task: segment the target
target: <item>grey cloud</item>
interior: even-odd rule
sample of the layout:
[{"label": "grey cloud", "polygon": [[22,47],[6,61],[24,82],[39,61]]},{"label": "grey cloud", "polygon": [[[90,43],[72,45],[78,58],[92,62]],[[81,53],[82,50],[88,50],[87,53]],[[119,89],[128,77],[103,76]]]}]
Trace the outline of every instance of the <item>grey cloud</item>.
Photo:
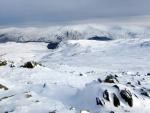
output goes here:
[{"label": "grey cloud", "polygon": [[29,23],[35,22],[46,23],[44,22],[51,23],[57,23],[73,21],[90,19],[101,18],[110,17],[108,18],[115,17],[129,16],[140,15],[146,15],[150,14],[150,0],[0,0],[0,25],[5,25]]}]

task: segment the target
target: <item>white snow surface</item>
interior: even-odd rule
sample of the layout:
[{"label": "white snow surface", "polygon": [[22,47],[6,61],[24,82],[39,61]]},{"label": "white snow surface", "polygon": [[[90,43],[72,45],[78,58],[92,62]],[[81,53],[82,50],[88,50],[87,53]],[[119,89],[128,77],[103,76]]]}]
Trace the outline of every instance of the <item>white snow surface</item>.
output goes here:
[{"label": "white snow surface", "polygon": [[[149,27],[139,26],[113,26],[91,25],[73,25],[73,26],[42,28],[6,28],[0,29],[1,39],[4,38],[8,41],[0,43],[0,60],[7,60],[8,64],[5,66],[0,66],[0,84],[8,87],[8,90],[0,89],[0,113],[73,113],[87,112],[94,113],[110,113],[112,110],[116,113],[123,113],[127,112],[132,113],[149,113],[150,109],[149,105],[150,103],[150,98],[140,94],[140,89],[143,88],[147,89],[150,94],[150,76],[145,76],[150,70],[150,31]],[[128,105],[121,97],[118,90],[111,86],[116,84],[122,89],[128,89],[132,93],[133,99],[133,106],[129,107]],[[110,101],[105,100],[105,106],[96,105],[96,97],[104,98],[102,96],[104,90],[108,90],[110,94]],[[104,82],[100,83],[96,80],[99,78],[103,81],[108,74],[117,74],[119,83],[106,83]],[[47,49],[47,42],[52,41],[56,41],[58,36],[62,36],[63,40],[60,44],[58,48],[53,50]],[[21,67],[25,62],[33,60],[42,64],[42,66],[37,66],[33,69],[29,69]],[[85,40],[93,36],[106,36],[111,38],[114,40],[108,41]],[[120,106],[116,108],[113,104],[112,96],[113,92],[117,95],[120,101]],[[127,82],[131,82],[135,87],[130,86]],[[14,63],[15,67],[11,68],[10,65]],[[66,32],[70,32],[69,33],[66,38]],[[141,85],[137,84],[140,80]],[[25,43],[18,43],[20,42],[27,42]]]}]

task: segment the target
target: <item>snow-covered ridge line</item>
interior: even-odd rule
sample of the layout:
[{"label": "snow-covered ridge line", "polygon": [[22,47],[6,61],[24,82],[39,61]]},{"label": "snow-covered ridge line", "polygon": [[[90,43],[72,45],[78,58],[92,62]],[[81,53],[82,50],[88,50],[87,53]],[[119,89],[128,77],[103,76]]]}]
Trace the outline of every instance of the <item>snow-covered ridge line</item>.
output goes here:
[{"label": "snow-covered ridge line", "polygon": [[79,25],[61,26],[52,27],[38,28],[34,27],[18,28],[1,28],[0,31],[0,42],[14,41],[15,42],[47,42],[54,41],[67,40],[74,39],[76,40],[81,39],[85,39],[90,38],[94,36],[103,36],[108,37],[112,39],[117,39],[136,38],[149,38],[150,34],[150,27],[128,26],[107,26],[92,24],[88,24],[84,25]]}]

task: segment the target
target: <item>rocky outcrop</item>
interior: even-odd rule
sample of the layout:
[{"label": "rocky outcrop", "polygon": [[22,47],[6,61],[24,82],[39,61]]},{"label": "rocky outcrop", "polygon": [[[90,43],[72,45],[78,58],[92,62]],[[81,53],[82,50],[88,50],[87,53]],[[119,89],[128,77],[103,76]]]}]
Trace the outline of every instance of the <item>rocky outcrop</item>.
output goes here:
[{"label": "rocky outcrop", "polygon": [[59,47],[59,42],[50,42],[47,46],[48,49],[55,49]]},{"label": "rocky outcrop", "polygon": [[104,82],[109,83],[118,83],[119,82],[116,76],[109,74],[111,75],[109,75],[105,78]]},{"label": "rocky outcrop", "polygon": [[40,65],[40,66],[42,65],[34,61],[29,61],[27,62],[23,65],[20,67],[26,68],[30,68],[31,69],[38,65]]},{"label": "rocky outcrop", "polygon": [[0,85],[0,89],[8,90],[9,89],[5,86],[1,84]]},{"label": "rocky outcrop", "polygon": [[120,102],[118,97],[117,97],[115,93],[113,93],[113,103],[115,107],[116,107],[120,106]]},{"label": "rocky outcrop", "polygon": [[109,93],[106,89],[103,93],[103,98],[107,100],[108,101],[110,101],[109,94]]},{"label": "rocky outcrop", "polygon": [[4,66],[7,65],[7,61],[5,60],[0,60],[0,66]]},{"label": "rocky outcrop", "polygon": [[114,111],[110,111],[110,113],[116,113]]},{"label": "rocky outcrop", "polygon": [[141,91],[141,95],[143,95],[150,98],[150,95],[147,89],[143,88],[139,91]]},{"label": "rocky outcrop", "polygon": [[120,93],[121,97],[127,102],[130,107],[134,106],[133,105],[133,100],[131,92],[129,90],[125,89],[126,90],[121,90]]},{"label": "rocky outcrop", "polygon": [[96,97],[96,104],[99,105],[104,106],[105,104],[104,100],[99,98],[100,97]]},{"label": "rocky outcrop", "polygon": [[50,111],[49,113],[57,113],[56,110],[52,110],[54,111]]},{"label": "rocky outcrop", "polygon": [[99,78],[96,80],[100,83],[102,83],[102,80]]},{"label": "rocky outcrop", "polygon": [[120,90],[119,86],[117,85],[113,85],[113,87],[119,90]]}]

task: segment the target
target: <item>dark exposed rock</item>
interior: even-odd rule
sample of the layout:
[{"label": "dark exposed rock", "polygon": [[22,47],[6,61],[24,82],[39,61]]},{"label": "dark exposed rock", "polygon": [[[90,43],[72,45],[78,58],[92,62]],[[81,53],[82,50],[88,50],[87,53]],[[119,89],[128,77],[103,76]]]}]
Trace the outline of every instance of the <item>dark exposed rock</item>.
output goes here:
[{"label": "dark exposed rock", "polygon": [[135,94],[133,95],[137,98],[139,97]]},{"label": "dark exposed rock", "polygon": [[12,110],[6,111],[3,113],[11,113],[15,111],[13,108]]},{"label": "dark exposed rock", "polygon": [[104,36],[93,36],[95,37],[88,38],[88,40],[92,40],[103,41],[108,41],[113,40],[111,38]]},{"label": "dark exposed rock", "polygon": [[113,111],[109,112],[112,113],[116,113]]},{"label": "dark exposed rock", "polygon": [[79,75],[80,76],[84,76],[81,72]]},{"label": "dark exposed rock", "polygon": [[36,103],[41,101],[38,100],[35,101]]},{"label": "dark exposed rock", "polygon": [[9,95],[11,96],[7,96],[0,98],[0,102],[1,101],[8,98],[15,96],[16,95]]},{"label": "dark exposed rock", "polygon": [[100,97],[96,97],[96,104],[99,105],[104,106],[105,104],[104,100],[99,98]]},{"label": "dark exposed rock", "polygon": [[32,95],[30,94],[25,94],[25,97],[28,98],[32,97]]},{"label": "dark exposed rock", "polygon": [[147,76],[150,76],[150,73],[147,73]]},{"label": "dark exposed rock", "polygon": [[46,87],[46,83],[44,83],[43,86],[44,89]]},{"label": "dark exposed rock", "polygon": [[106,89],[103,93],[103,98],[109,101],[110,101],[109,97],[109,93]]},{"label": "dark exposed rock", "polygon": [[141,89],[141,95],[143,95],[150,98],[150,95],[146,89]]},{"label": "dark exposed rock", "polygon": [[5,60],[1,61],[3,60],[0,60],[0,66],[4,66],[7,65],[7,61]]},{"label": "dark exposed rock", "polygon": [[105,82],[110,83],[114,83],[119,82],[117,78],[114,76],[110,74],[111,75],[108,75],[104,81]]},{"label": "dark exposed rock", "polygon": [[12,68],[16,67],[13,61],[11,61],[9,66]]},{"label": "dark exposed rock", "polygon": [[126,83],[131,85],[131,82],[128,82]]},{"label": "dark exposed rock", "polygon": [[138,85],[141,85],[141,83],[142,82],[138,81]]},{"label": "dark exposed rock", "polygon": [[68,109],[71,110],[75,110],[75,107],[72,106]]},{"label": "dark exposed rock", "polygon": [[131,112],[128,110],[124,110],[124,112]]},{"label": "dark exposed rock", "polygon": [[9,89],[5,86],[1,84],[0,85],[0,89],[8,90]]},{"label": "dark exposed rock", "polygon": [[113,93],[113,103],[115,107],[116,107],[120,106],[120,102],[118,97],[117,97],[115,93]]},{"label": "dark exposed rock", "polygon": [[131,84],[131,87],[135,87],[135,86]]},{"label": "dark exposed rock", "polygon": [[113,85],[113,87],[114,87],[119,90],[120,90],[119,86],[117,85]]},{"label": "dark exposed rock", "polygon": [[16,66],[14,64],[10,64],[10,67],[13,68]]},{"label": "dark exposed rock", "polygon": [[134,75],[138,76],[141,76],[139,72],[138,72]]},{"label": "dark exposed rock", "polygon": [[56,110],[52,110],[54,111],[50,111],[49,113],[56,113]]},{"label": "dark exposed rock", "polygon": [[55,49],[59,47],[59,42],[50,42],[47,46],[48,49]]},{"label": "dark exposed rock", "polygon": [[102,83],[102,80],[99,78],[96,80],[100,83]]},{"label": "dark exposed rock", "polygon": [[134,106],[133,105],[133,100],[131,92],[129,90],[125,89],[126,90],[121,90],[120,93],[121,97],[127,102],[130,107]]},{"label": "dark exposed rock", "polygon": [[132,82],[128,82],[126,83],[132,87],[136,87],[130,83]]},{"label": "dark exposed rock", "polygon": [[34,61],[29,61],[27,62],[23,65],[20,67],[27,68],[33,68],[38,65],[40,65],[40,66],[42,65]]},{"label": "dark exposed rock", "polygon": [[119,76],[115,74],[116,79],[117,77]]},{"label": "dark exposed rock", "polygon": [[142,92],[141,94],[145,96],[150,97],[148,93],[149,92]]}]

